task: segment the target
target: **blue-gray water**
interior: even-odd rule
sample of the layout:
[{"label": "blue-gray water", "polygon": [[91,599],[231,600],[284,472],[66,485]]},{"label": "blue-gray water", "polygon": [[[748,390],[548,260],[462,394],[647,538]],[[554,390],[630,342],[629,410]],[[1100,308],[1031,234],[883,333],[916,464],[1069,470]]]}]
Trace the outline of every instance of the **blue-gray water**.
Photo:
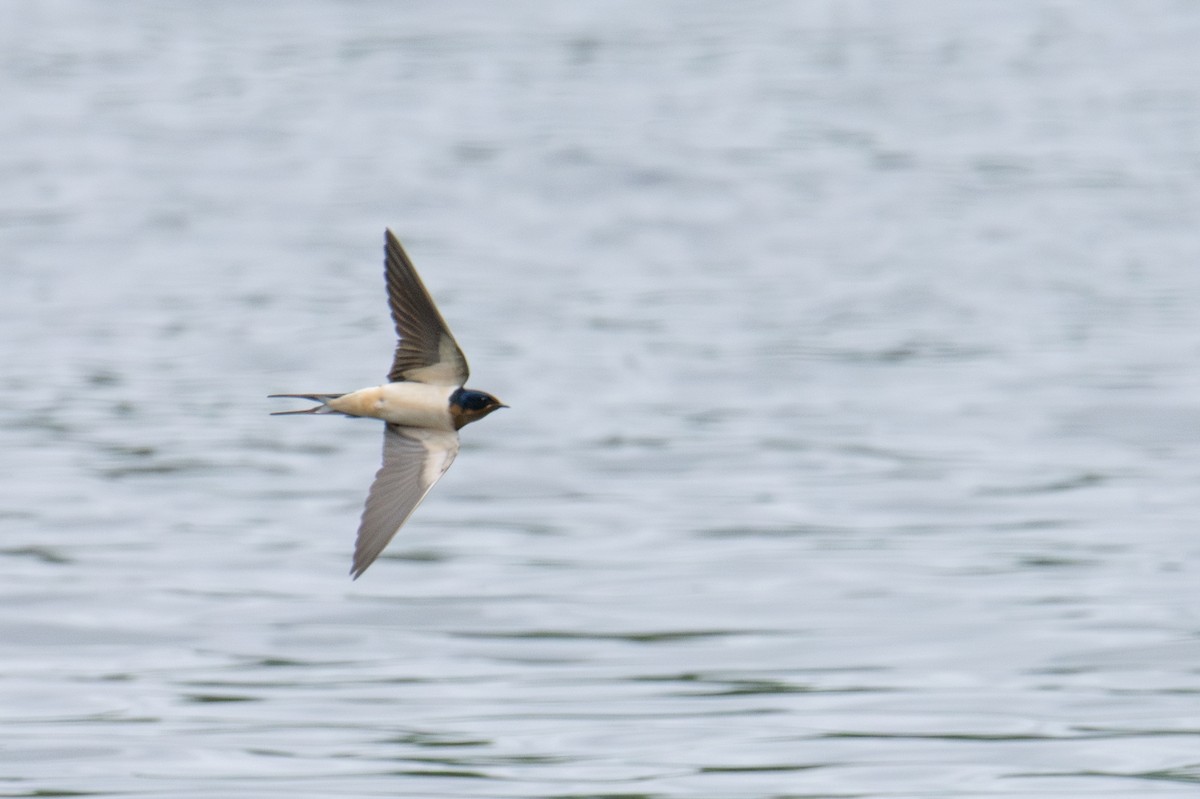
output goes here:
[{"label": "blue-gray water", "polygon": [[[1200,6],[1187,2],[470,3],[107,3],[7,3],[0,13],[0,465],[0,796],[658,798],[1195,796],[1200,787],[1200,89]],[[381,442],[373,421],[270,416],[272,391],[345,391],[382,380],[393,346],[382,286],[382,229],[389,224],[402,236],[474,367],[472,382],[514,406],[465,430],[462,455],[385,555],[356,583],[347,578],[353,535]]]}]

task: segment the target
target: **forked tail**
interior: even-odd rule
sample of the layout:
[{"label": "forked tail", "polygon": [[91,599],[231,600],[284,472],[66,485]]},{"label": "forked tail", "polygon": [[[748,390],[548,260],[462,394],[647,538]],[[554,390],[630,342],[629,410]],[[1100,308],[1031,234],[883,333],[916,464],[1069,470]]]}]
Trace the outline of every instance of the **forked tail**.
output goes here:
[{"label": "forked tail", "polygon": [[321,414],[340,413],[327,405],[328,401],[343,396],[342,394],[278,394],[267,396],[271,398],[293,398],[304,399],[320,403],[314,407],[300,410],[295,410],[273,412],[269,415],[314,414]]}]

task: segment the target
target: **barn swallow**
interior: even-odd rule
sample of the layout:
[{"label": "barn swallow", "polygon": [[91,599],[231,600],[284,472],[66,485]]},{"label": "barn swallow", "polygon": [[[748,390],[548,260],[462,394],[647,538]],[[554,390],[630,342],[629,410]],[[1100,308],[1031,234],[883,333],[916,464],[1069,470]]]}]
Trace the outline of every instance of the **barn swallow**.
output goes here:
[{"label": "barn swallow", "polygon": [[389,304],[398,339],[388,383],[343,394],[279,394],[270,396],[312,400],[320,404],[308,409],[276,412],[271,415],[302,414],[335,414],[382,419],[385,423],[382,464],[369,491],[357,535],[351,574],[355,580],[371,565],[453,461],[459,449],[458,429],[506,406],[489,393],[463,387],[469,375],[468,363],[398,239],[389,228],[385,233],[385,272]]}]

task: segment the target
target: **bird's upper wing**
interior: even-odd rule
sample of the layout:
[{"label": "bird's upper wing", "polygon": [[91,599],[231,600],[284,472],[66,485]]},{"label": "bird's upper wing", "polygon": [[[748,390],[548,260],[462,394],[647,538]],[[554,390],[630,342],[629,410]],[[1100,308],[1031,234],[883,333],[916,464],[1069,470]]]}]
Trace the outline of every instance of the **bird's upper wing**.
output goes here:
[{"label": "bird's upper wing", "polygon": [[458,434],[452,432],[387,424],[385,430],[382,464],[370,489],[358,532],[351,575],[356,578],[364,572],[384,549],[430,489],[450,466],[459,450]]},{"label": "bird's upper wing", "polygon": [[469,375],[467,362],[399,241],[389,228],[386,232],[386,278],[389,303],[399,340],[388,379],[393,382],[412,381],[437,385],[462,386]]}]

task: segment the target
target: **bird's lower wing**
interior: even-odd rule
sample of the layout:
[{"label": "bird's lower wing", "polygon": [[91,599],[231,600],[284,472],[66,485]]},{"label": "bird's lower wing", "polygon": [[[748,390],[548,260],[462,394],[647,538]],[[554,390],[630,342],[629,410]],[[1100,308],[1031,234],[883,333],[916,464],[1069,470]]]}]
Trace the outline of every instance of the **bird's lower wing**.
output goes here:
[{"label": "bird's lower wing", "polygon": [[388,424],[385,430],[382,464],[371,487],[358,532],[351,575],[357,579],[380,554],[432,487],[452,463],[459,449],[457,433]]}]

